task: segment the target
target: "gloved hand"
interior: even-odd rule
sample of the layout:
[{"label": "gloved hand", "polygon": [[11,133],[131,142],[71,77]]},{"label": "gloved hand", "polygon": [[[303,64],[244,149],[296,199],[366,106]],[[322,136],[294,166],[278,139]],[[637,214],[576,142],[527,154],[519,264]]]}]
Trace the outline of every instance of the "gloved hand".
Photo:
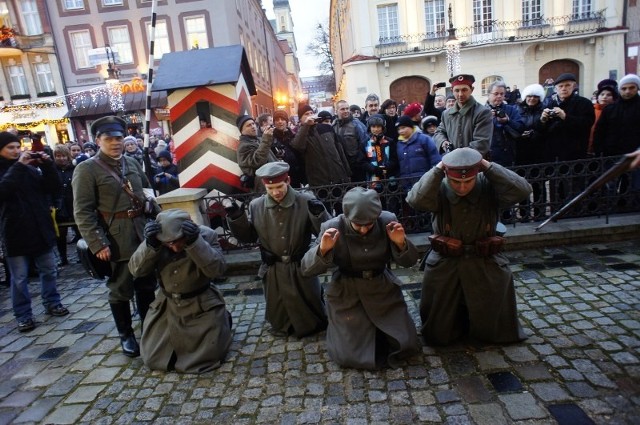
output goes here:
[{"label": "gloved hand", "polygon": [[144,232],[144,236],[147,246],[152,247],[150,248],[157,249],[161,247],[161,243],[156,236],[161,232],[161,225],[155,221],[150,221],[145,225]]},{"label": "gloved hand", "polygon": [[236,202],[232,202],[230,206],[224,208],[227,214],[228,218],[229,216],[233,221],[241,216],[243,211],[240,207]]},{"label": "gloved hand", "polygon": [[325,208],[323,203],[317,199],[311,199],[307,201],[309,211],[314,215],[318,215],[325,211]]},{"label": "gloved hand", "polygon": [[200,231],[199,226],[191,220],[186,220],[181,224],[181,229],[185,238],[186,245],[190,245],[194,243],[197,239],[199,235]]}]

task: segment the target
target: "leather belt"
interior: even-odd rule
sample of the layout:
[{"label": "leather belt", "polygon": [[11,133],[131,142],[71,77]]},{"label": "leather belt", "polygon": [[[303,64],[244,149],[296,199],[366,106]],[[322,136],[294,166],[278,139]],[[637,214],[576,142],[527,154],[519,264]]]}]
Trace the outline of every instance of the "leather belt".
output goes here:
[{"label": "leather belt", "polygon": [[175,301],[179,301],[187,299],[193,298],[207,291],[210,287],[210,284],[194,291],[186,293],[171,293],[166,291],[164,287],[161,287],[162,292],[167,298],[171,298]]},{"label": "leather belt", "polygon": [[116,219],[135,218],[143,214],[143,208],[139,208],[135,209],[131,209],[123,211],[119,211],[114,213],[111,213],[100,211],[100,214],[107,220],[112,217]]},{"label": "leather belt", "polygon": [[370,270],[360,271],[356,271],[346,270],[340,269],[340,273],[348,277],[368,279],[372,279],[382,274],[385,269]]}]

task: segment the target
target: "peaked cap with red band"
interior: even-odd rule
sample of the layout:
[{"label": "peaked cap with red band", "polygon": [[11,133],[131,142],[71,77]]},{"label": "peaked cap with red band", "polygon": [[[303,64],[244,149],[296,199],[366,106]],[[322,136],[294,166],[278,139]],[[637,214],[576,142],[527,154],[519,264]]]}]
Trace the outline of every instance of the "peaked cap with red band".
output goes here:
[{"label": "peaked cap with red band", "polygon": [[475,78],[473,75],[467,74],[459,74],[449,79],[449,81],[452,87],[454,87],[458,85],[466,85],[470,87],[472,87],[473,83],[475,82]]},{"label": "peaked cap with red band", "polygon": [[442,160],[447,176],[452,178],[461,179],[465,179],[477,175],[480,169],[482,158],[482,154],[476,150],[468,147],[465,147],[456,149],[449,153],[443,156]]},{"label": "peaked cap with red band", "polygon": [[270,162],[262,166],[256,170],[256,176],[261,179],[264,184],[275,184],[286,181],[289,176],[288,173],[290,167],[286,162],[282,161],[276,162]]}]

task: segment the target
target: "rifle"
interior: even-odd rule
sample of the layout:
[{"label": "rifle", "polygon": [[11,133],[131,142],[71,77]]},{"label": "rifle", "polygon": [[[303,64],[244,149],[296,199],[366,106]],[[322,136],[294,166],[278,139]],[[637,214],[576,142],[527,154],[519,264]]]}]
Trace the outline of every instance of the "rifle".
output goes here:
[{"label": "rifle", "polygon": [[537,227],[535,229],[536,232],[551,221],[555,222],[564,215],[576,204],[584,198],[599,189],[605,184],[623,174],[629,170],[629,166],[632,160],[632,157],[628,155],[624,155],[610,168],[593,182],[579,194],[571,200],[559,210]]}]

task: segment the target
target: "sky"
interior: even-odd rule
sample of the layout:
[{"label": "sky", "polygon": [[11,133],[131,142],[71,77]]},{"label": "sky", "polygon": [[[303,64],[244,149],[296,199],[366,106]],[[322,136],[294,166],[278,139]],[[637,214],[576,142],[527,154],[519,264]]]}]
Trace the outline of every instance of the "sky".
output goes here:
[{"label": "sky", "polygon": [[[306,53],[306,48],[315,35],[315,29],[318,23],[325,25],[328,23],[330,0],[289,0],[289,4],[292,12],[292,18],[294,26],[294,34],[298,50],[297,54],[301,68],[300,77],[308,77],[318,75],[317,65],[318,61],[315,57]],[[272,0],[262,0],[263,7],[269,19],[274,19]]]}]

